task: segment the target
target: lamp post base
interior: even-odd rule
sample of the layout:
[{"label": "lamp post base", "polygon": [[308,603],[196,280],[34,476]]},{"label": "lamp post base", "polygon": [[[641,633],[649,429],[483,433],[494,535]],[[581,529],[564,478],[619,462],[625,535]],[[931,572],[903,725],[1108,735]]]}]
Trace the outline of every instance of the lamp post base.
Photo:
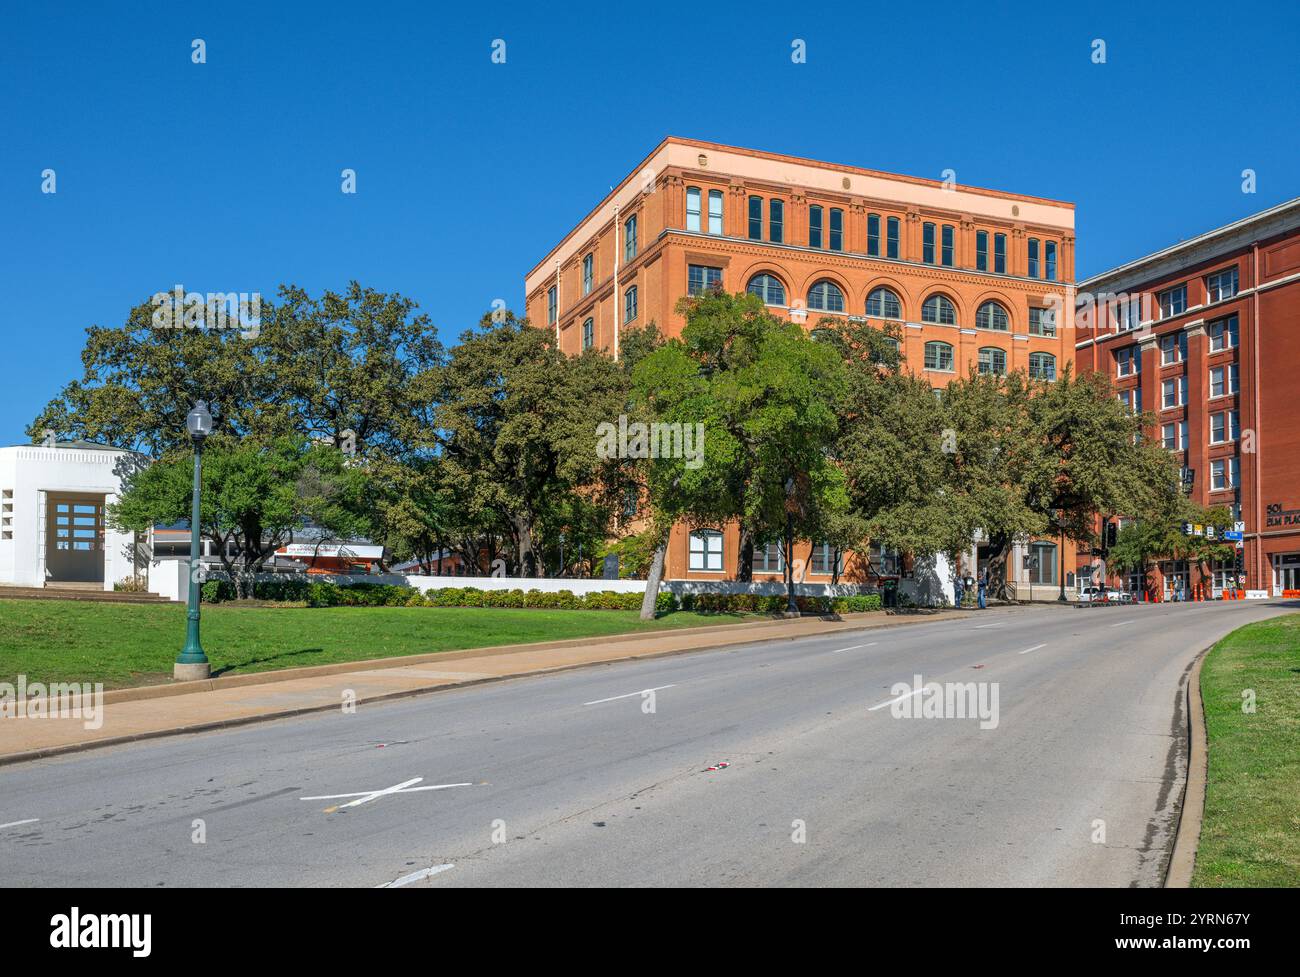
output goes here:
[{"label": "lamp post base", "polygon": [[211,675],[211,667],[209,662],[190,664],[174,663],[173,677],[175,681],[196,681],[209,679]]}]

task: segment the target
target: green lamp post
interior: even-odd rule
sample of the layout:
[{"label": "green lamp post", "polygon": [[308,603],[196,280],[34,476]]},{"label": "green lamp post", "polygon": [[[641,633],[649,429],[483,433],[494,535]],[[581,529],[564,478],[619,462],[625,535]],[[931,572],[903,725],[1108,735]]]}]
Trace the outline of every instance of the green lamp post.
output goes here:
[{"label": "green lamp post", "polygon": [[174,680],[197,680],[210,678],[210,664],[200,644],[200,558],[201,521],[200,504],[203,442],[212,430],[212,418],[205,402],[200,399],[187,415],[187,428],[194,445],[194,455],[187,627],[186,642],[174,665]]}]

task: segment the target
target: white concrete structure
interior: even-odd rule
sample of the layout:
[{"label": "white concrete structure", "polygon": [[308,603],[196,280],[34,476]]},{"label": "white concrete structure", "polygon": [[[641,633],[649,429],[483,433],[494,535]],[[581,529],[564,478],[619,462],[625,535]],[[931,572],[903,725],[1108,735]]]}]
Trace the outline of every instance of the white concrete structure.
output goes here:
[{"label": "white concrete structure", "polygon": [[66,585],[112,590],[115,583],[133,574],[133,535],[114,532],[105,523],[105,507],[117,500],[124,476],[139,463],[139,456],[123,450],[77,442],[52,446],[31,445],[0,448],[0,585],[35,587]]}]

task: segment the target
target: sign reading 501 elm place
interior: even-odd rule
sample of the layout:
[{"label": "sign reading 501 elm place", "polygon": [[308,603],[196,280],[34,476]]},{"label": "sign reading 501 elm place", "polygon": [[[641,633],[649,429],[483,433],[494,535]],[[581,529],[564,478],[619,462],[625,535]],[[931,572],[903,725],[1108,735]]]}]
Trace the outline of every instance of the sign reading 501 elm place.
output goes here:
[{"label": "sign reading 501 elm place", "polygon": [[1271,503],[1266,508],[1266,527],[1273,527],[1288,526],[1300,524],[1300,509],[1283,509],[1281,503]]}]

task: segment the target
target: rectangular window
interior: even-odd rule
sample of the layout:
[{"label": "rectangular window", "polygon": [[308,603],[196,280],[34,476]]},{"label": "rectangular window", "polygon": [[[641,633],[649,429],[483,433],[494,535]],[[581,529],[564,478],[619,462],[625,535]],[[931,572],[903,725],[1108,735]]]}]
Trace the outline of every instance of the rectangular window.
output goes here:
[{"label": "rectangular window", "polygon": [[1161,318],[1167,318],[1182,314],[1186,309],[1186,284],[1158,293],[1158,302],[1161,312]]},{"label": "rectangular window", "polygon": [[1107,303],[1112,321],[1116,331],[1128,331],[1138,328],[1141,323],[1141,298],[1138,294],[1123,300],[1111,301]]},{"label": "rectangular window", "polygon": [[773,243],[783,243],[783,200],[773,199],[769,203],[769,240]]},{"label": "rectangular window", "polygon": [[752,240],[762,240],[762,198],[758,196],[749,196],[748,201],[748,237]]},{"label": "rectangular window", "polygon": [[1134,375],[1140,373],[1140,353],[1137,346],[1119,349],[1115,351],[1116,367],[1116,374],[1119,378]]},{"label": "rectangular window", "polygon": [[1161,361],[1162,366],[1175,364],[1184,361],[1187,356],[1187,334],[1183,332],[1160,337]]},{"label": "rectangular window", "polygon": [[943,225],[941,229],[941,265],[949,267],[953,266],[954,260],[954,227],[951,225]]},{"label": "rectangular window", "polygon": [[1054,317],[1054,310],[1049,308],[1030,307],[1029,312],[1029,331],[1031,335],[1053,338],[1057,335]]},{"label": "rectangular window", "polygon": [[1207,276],[1206,280],[1207,302],[1217,302],[1236,296],[1238,289],[1238,268],[1234,266]]},{"label": "rectangular window", "polygon": [[1040,248],[1040,241],[1035,238],[1028,238],[1028,277],[1035,278],[1039,278]]},{"label": "rectangular window", "polygon": [[1166,449],[1171,450],[1178,450],[1179,446],[1177,440],[1177,422],[1169,422],[1162,425],[1162,446]]},{"label": "rectangular window", "polygon": [[708,233],[712,235],[723,235],[723,193],[719,190],[710,190],[708,198],[709,216]]},{"label": "rectangular window", "polygon": [[631,262],[636,256],[638,252],[637,231],[637,215],[633,215],[625,222],[625,262]]},{"label": "rectangular window", "polygon": [[876,214],[867,214],[867,255],[875,257],[880,256],[880,215]]},{"label": "rectangular window", "polygon": [[1238,392],[1238,365],[1234,363],[1223,366],[1212,367],[1209,371],[1209,396],[1213,398],[1234,394]]},{"label": "rectangular window", "polygon": [[1186,405],[1188,384],[1186,374],[1178,377],[1163,381],[1162,388],[1162,403],[1164,409]]},{"label": "rectangular window", "polygon": [[1057,246],[1055,242],[1051,241],[1047,241],[1044,246],[1045,258],[1045,276],[1047,280],[1052,281],[1056,280],[1057,276]]},{"label": "rectangular window", "polygon": [[926,221],[923,225],[923,252],[922,259],[924,263],[931,264],[935,264],[935,224]]},{"label": "rectangular window", "polygon": [[547,321],[548,325],[555,325],[558,316],[557,299],[557,286],[552,286],[548,289],[547,296]]},{"label": "rectangular window", "polygon": [[891,259],[897,259],[899,256],[899,239],[900,223],[898,217],[889,217],[887,220],[887,252],[886,256]]},{"label": "rectangular window", "polygon": [[768,573],[772,574],[783,573],[784,567],[781,544],[776,542],[754,547],[753,570],[757,573]]},{"label": "rectangular window", "polygon": [[624,323],[629,323],[636,319],[638,314],[638,303],[637,286],[632,286],[625,291],[625,304]]},{"label": "rectangular window", "polygon": [[1238,318],[1235,314],[1226,318],[1211,322],[1208,329],[1210,352],[1218,352],[1236,347],[1238,343]]},{"label": "rectangular window", "polygon": [[1218,412],[1211,415],[1210,420],[1210,444],[1219,444],[1224,443],[1228,440],[1227,435],[1227,412]]},{"label": "rectangular window", "polygon": [[809,247],[818,249],[822,248],[823,232],[823,208],[817,204],[809,207]]},{"label": "rectangular window", "polygon": [[590,254],[583,258],[582,268],[583,296],[588,294],[592,291],[594,276],[594,255]]},{"label": "rectangular window", "polygon": [[829,215],[829,249],[833,251],[843,251],[843,210],[838,208],[831,208]]},{"label": "rectangular window", "polygon": [[721,572],[723,569],[722,534],[714,531],[691,532],[689,539],[689,569],[713,572]]},{"label": "rectangular window", "polygon": [[721,283],[722,275],[722,269],[718,267],[702,266],[693,264],[688,266],[688,294],[693,295],[700,295]]},{"label": "rectangular window", "polygon": [[994,237],[994,273],[999,274],[1006,274],[1006,235],[998,232]]},{"label": "rectangular window", "polygon": [[696,187],[688,187],[686,198],[686,230],[698,233],[701,229],[701,190]]},{"label": "rectangular window", "polygon": [[976,237],[976,268],[980,271],[988,271],[988,232],[982,230],[977,232]]},{"label": "rectangular window", "polygon": [[812,548],[809,568],[811,573],[829,575],[834,572],[834,562],[842,562],[842,557],[835,553],[835,548],[826,542],[819,542],[814,544]]},{"label": "rectangular window", "polygon": [[1214,491],[1220,491],[1224,489],[1232,489],[1229,480],[1229,468],[1227,468],[1227,459],[1214,459],[1210,464],[1210,488]]}]

